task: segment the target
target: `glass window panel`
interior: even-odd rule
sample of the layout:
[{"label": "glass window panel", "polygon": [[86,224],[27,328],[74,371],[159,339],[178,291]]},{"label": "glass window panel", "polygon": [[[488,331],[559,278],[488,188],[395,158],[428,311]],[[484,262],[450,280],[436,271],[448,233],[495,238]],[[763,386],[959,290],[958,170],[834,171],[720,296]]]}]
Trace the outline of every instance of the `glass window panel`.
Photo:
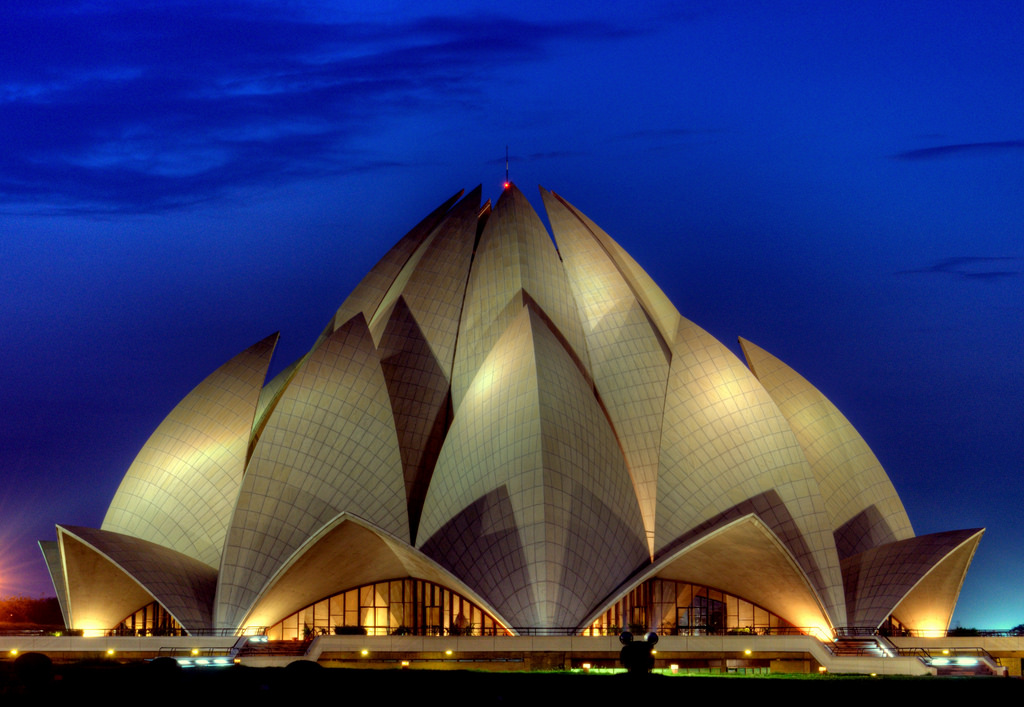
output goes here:
[{"label": "glass window panel", "polygon": [[329,624],[331,627],[339,625],[344,625],[344,595],[342,595],[333,597],[330,601],[330,617]]},{"label": "glass window panel", "polygon": [[313,607],[311,606],[303,609],[300,613],[300,621],[302,633],[302,637],[305,638],[307,634],[307,630],[311,631],[314,625],[313,616]]},{"label": "glass window panel", "polygon": [[741,599],[738,602],[738,609],[739,621],[741,626],[754,626],[754,608],[752,603]]},{"label": "glass window panel", "polygon": [[737,599],[734,595],[725,594],[726,613],[727,611],[726,626],[727,629],[735,629],[739,627],[738,614],[738,606]]},{"label": "glass window panel", "polygon": [[324,600],[317,603],[314,608],[314,626],[318,629],[326,630],[329,622],[328,600]]},{"label": "glass window panel", "polygon": [[685,583],[677,583],[676,605],[679,607],[689,607],[692,603],[693,598],[692,585]]},{"label": "glass window panel", "polygon": [[426,621],[426,628],[428,632],[435,633],[441,628],[442,624],[441,622],[440,607],[427,607],[425,611]]},{"label": "glass window panel", "polygon": [[296,613],[286,619],[283,623],[282,631],[283,631],[283,640],[294,640],[299,637],[298,630],[298,623],[299,615]]},{"label": "glass window panel", "polygon": [[768,612],[759,606],[754,606],[754,626],[770,626]]}]

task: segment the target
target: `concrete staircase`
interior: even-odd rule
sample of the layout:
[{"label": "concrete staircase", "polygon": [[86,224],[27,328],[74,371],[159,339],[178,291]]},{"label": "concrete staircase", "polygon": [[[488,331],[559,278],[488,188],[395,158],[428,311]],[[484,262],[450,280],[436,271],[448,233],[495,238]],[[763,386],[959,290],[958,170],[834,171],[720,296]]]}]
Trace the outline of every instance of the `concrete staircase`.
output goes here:
[{"label": "concrete staircase", "polygon": [[837,638],[833,645],[833,653],[837,656],[845,657],[852,656],[891,657],[895,654],[888,646],[881,643],[877,637],[871,636],[857,636]]}]

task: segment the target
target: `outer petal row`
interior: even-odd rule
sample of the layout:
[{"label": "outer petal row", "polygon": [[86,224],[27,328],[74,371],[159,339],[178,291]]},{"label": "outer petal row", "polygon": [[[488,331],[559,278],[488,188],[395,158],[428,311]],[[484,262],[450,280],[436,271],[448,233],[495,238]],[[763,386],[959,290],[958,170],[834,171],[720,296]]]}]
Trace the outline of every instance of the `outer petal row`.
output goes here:
[{"label": "outer petal row", "polygon": [[812,468],[828,512],[840,558],[845,558],[879,545],[914,537],[910,521],[889,478],[864,440],[836,407],[810,383],[778,359],[750,342],[740,338],[740,342],[751,369],[778,405],[794,432]]},{"label": "outer petal row", "polygon": [[139,453],[123,479],[103,522],[102,529],[135,536],[176,550],[214,567],[219,566],[227,528],[242,479],[256,406],[278,335],[274,334],[248,348],[217,369],[187,395],[162,422]]}]

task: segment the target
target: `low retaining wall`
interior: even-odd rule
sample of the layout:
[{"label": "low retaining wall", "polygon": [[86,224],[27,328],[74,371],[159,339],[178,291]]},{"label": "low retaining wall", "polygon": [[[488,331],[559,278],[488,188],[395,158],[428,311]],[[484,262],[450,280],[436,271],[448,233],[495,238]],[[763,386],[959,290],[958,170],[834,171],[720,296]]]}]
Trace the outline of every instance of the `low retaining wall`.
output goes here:
[{"label": "low retaining wall", "polygon": [[[253,665],[284,665],[302,658],[327,665],[369,668],[398,668],[407,660],[412,669],[552,670],[577,668],[588,662],[594,667],[617,667],[620,647],[617,637],[512,637],[322,636],[310,643],[304,656],[262,656],[257,653],[240,658],[243,663]],[[661,636],[656,648],[656,667],[706,668],[733,671],[769,669],[774,672],[816,672],[822,667],[832,673],[929,674],[929,669],[917,658],[835,657],[820,642],[810,636]],[[232,637],[0,637],[0,648],[4,659],[11,660],[11,651],[44,653],[57,663],[101,658],[122,661],[144,660],[171,651],[229,654],[237,640]],[[1024,649],[1024,638],[891,639],[899,649],[917,648],[939,656],[944,649],[957,650],[979,648],[1000,659],[1012,675],[1020,675]]]}]

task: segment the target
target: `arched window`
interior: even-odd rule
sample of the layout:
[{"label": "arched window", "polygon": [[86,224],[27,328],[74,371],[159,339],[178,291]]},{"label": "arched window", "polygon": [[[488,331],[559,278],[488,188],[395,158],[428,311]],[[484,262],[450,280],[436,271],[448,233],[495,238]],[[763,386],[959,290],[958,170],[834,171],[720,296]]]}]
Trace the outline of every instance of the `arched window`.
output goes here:
[{"label": "arched window", "polygon": [[710,587],[667,579],[653,578],[638,586],[613,606],[583,631],[583,635],[614,635],[624,630],[641,633],[653,630],[662,635],[687,635],[795,633],[801,632],[781,617],[747,600]]},{"label": "arched window", "polygon": [[114,635],[137,636],[170,636],[187,634],[169,612],[158,602],[154,601],[142,607],[122,620],[112,632]]},{"label": "arched window", "polygon": [[368,635],[510,635],[509,631],[480,607],[454,591],[433,582],[408,577],[363,585],[345,590],[307,606],[267,629],[270,640],[301,640],[311,636],[364,630]]}]

